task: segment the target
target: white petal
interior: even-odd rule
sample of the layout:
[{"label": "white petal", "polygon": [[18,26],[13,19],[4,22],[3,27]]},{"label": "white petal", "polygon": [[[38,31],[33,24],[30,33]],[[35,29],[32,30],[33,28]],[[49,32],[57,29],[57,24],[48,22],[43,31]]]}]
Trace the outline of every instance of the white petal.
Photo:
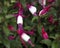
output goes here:
[{"label": "white petal", "polygon": [[46,4],[46,0],[38,0],[40,4],[45,6]]},{"label": "white petal", "polygon": [[24,32],[21,36],[21,37],[24,41],[28,42],[30,38],[31,37],[26,34]]},{"label": "white petal", "polygon": [[33,14],[37,11],[36,7],[32,6],[29,8],[29,11]]},{"label": "white petal", "polygon": [[17,18],[17,24],[23,24],[23,20],[22,16],[19,15]]},{"label": "white petal", "polygon": [[46,5],[46,0],[43,0],[43,5]]}]

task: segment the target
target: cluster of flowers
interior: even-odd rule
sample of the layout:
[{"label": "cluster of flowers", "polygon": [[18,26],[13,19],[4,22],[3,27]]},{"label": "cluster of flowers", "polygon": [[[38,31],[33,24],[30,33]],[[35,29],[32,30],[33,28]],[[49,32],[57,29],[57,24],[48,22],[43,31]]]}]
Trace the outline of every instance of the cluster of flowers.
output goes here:
[{"label": "cluster of flowers", "polygon": [[[25,42],[28,42],[33,48],[34,46],[34,45],[31,40],[29,35],[27,34],[34,35],[34,31],[25,32],[25,30],[23,28],[23,15],[24,17],[23,12],[24,11],[22,6],[20,2],[17,2],[15,5],[15,7],[18,7],[18,14],[15,16],[17,21],[18,28],[17,32],[23,45],[27,48],[27,45],[26,47]],[[39,16],[44,15],[48,12],[51,7],[51,4],[46,6],[46,0],[42,0],[42,3],[41,4],[43,8],[39,13]],[[27,9],[33,14],[31,15],[37,16],[36,11],[37,13],[37,8],[31,4],[26,4]],[[49,38],[47,32],[46,32],[44,27],[42,27],[42,36],[44,39],[48,39]],[[13,26],[9,25],[8,24],[8,29],[12,31],[15,30]],[[48,21],[51,23],[52,23],[53,17],[49,17]],[[15,38],[12,36],[9,37],[10,41],[11,40]],[[53,2],[55,1],[53,0],[48,0],[48,2],[52,3]]]}]

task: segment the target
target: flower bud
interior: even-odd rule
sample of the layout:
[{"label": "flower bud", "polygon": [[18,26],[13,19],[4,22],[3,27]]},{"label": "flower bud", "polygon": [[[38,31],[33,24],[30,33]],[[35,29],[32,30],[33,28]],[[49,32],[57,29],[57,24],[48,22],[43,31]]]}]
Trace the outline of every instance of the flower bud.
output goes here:
[{"label": "flower bud", "polygon": [[8,25],[8,29],[12,31],[14,31],[14,27],[12,25]]},{"label": "flower bud", "polygon": [[42,31],[42,36],[44,39],[48,39],[48,35],[43,26]]},{"label": "flower bud", "polygon": [[39,17],[41,15],[45,15],[49,10],[51,6],[52,5],[49,5],[44,8],[39,12]]}]

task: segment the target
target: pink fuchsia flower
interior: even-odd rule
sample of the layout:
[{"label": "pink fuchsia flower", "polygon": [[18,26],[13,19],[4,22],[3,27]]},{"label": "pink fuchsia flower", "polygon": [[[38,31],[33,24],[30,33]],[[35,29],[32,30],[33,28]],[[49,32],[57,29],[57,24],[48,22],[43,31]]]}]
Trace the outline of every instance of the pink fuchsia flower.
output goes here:
[{"label": "pink fuchsia flower", "polygon": [[48,22],[52,24],[53,24],[53,22],[54,20],[52,15],[50,15],[48,19]]},{"label": "pink fuchsia flower", "polygon": [[14,31],[15,30],[13,26],[12,25],[8,25],[8,29],[12,31]]},{"label": "pink fuchsia flower", "polygon": [[29,10],[33,15],[37,16],[36,11],[37,13],[37,8],[34,6],[30,4],[28,4],[26,5]]},{"label": "pink fuchsia flower", "polygon": [[12,36],[9,36],[8,39],[10,40],[12,40],[16,37]]},{"label": "pink fuchsia flower", "polygon": [[42,36],[44,39],[48,39],[48,35],[43,26],[42,29]]},{"label": "pink fuchsia flower", "polygon": [[46,1],[50,3],[55,2],[55,0],[48,0]]},{"label": "pink fuchsia flower", "polygon": [[44,8],[39,12],[39,16],[44,15],[50,10],[51,6],[52,5],[49,5]]}]

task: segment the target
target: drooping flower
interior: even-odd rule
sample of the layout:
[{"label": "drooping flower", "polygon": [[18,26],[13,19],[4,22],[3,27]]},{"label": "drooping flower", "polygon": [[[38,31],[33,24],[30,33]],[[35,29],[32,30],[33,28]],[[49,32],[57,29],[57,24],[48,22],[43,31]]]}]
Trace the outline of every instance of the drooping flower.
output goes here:
[{"label": "drooping flower", "polygon": [[27,42],[29,42],[27,41],[31,38],[25,33],[24,34],[24,30],[19,29],[17,32],[22,39]]},{"label": "drooping flower", "polygon": [[28,4],[26,5],[30,12],[35,16],[37,15],[36,12],[37,12],[37,8],[34,6],[30,4]]},{"label": "drooping flower", "polygon": [[44,15],[50,10],[51,6],[52,5],[49,5],[44,8],[39,12],[39,16]]},{"label": "drooping flower", "polygon": [[12,25],[8,25],[8,28],[10,31],[14,31],[15,30],[13,26]]},{"label": "drooping flower", "polygon": [[30,36],[25,33],[24,30],[18,30],[17,32],[19,35],[21,39],[22,39],[26,42],[28,42],[33,48],[34,44],[31,42],[30,37]]},{"label": "drooping flower", "polygon": [[53,24],[53,20],[54,22],[53,17],[51,14],[48,19],[48,22],[52,24]]},{"label": "drooping flower", "polygon": [[48,35],[43,26],[42,29],[42,36],[44,39],[48,39]]},{"label": "drooping flower", "polygon": [[23,42],[24,41],[29,43],[33,46],[32,42],[29,42],[30,38],[30,36],[26,34],[23,28],[23,16],[22,18],[23,14],[23,10],[22,6],[19,5],[21,4],[18,4],[19,8],[18,9],[18,13],[16,19],[17,17],[17,22],[18,28],[17,32],[19,36],[21,39],[22,40],[23,40],[22,42],[26,48],[25,42],[24,44]]}]

